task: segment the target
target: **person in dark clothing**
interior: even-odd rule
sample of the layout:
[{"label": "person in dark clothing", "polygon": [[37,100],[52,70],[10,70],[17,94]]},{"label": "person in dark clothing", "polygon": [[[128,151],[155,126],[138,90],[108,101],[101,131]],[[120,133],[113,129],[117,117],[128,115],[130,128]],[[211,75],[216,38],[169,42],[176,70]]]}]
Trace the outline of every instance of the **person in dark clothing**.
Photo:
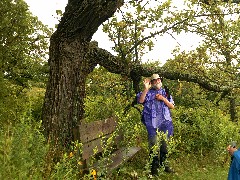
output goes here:
[{"label": "person in dark clothing", "polygon": [[[168,138],[173,135],[173,126],[170,109],[174,109],[174,102],[171,95],[167,94],[166,90],[162,88],[162,83],[161,79],[158,74],[153,74],[150,79],[145,79],[143,83],[144,83],[144,90],[138,93],[137,96],[138,103],[143,104],[144,108],[143,107],[142,118],[143,124],[145,125],[148,133],[148,140],[150,151],[150,155],[153,151],[152,150],[153,146],[157,144],[157,132],[161,132],[166,133]],[[151,165],[151,174],[156,175],[160,166],[163,166],[166,172],[172,172],[172,170],[165,164],[167,155],[168,154],[167,145],[166,141],[162,140],[160,144],[159,150],[159,154],[153,155],[153,159]]]},{"label": "person in dark clothing", "polygon": [[227,148],[228,151],[231,156],[231,163],[228,174],[228,180],[240,180],[240,149],[238,149],[234,146],[229,145]]}]

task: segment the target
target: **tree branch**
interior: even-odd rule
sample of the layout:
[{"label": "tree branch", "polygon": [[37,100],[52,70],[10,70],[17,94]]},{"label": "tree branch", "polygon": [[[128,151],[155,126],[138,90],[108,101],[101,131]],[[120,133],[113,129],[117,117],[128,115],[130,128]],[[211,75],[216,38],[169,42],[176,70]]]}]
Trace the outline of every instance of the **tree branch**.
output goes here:
[{"label": "tree branch", "polygon": [[99,48],[95,46],[93,46],[89,54],[89,58],[92,62],[93,63],[98,64],[104,67],[110,72],[127,76],[127,77],[131,78],[131,74],[136,74],[140,77],[142,76],[147,77],[151,76],[153,73],[157,73],[161,76],[168,79],[173,80],[178,80],[196,83],[203,88],[210,91],[219,92],[226,92],[230,91],[233,87],[225,86],[220,86],[220,85],[210,81],[210,80],[205,77],[177,71],[166,71],[161,67],[146,67],[140,64],[134,65],[130,67],[125,65],[125,63],[121,61],[118,57],[112,55],[111,53],[104,49]]},{"label": "tree branch", "polygon": [[[165,33],[169,30],[174,28],[178,25],[180,25],[188,21],[191,18],[186,18],[182,20],[178,22],[177,22],[172,25],[168,27],[167,24],[165,27],[159,31],[153,32],[155,33],[150,33],[152,34],[143,38],[137,42],[131,47],[127,53],[128,54],[132,52],[135,48],[145,41],[160,34]],[[197,15],[193,16],[194,18],[201,17],[211,16],[215,15],[218,16],[223,15],[236,14],[239,12],[235,12],[227,14],[222,13],[206,14]]]},{"label": "tree branch", "polygon": [[61,37],[65,37],[70,38],[79,37],[80,35],[80,39],[84,39],[85,40],[90,41],[93,35],[101,24],[108,19],[113,16],[113,15],[118,7],[119,8],[123,5],[124,1],[122,0],[109,1],[103,0],[97,0],[99,1],[93,0],[69,0],[67,6],[66,6],[64,14],[58,26],[57,32],[61,34]]}]

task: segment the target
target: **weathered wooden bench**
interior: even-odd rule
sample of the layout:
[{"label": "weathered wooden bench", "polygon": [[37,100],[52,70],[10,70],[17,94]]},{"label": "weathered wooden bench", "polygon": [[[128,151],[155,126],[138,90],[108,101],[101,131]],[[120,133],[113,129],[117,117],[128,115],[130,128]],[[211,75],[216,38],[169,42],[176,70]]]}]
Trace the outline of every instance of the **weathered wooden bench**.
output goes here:
[{"label": "weathered wooden bench", "polygon": [[[95,169],[93,170],[97,171],[101,169],[101,172],[104,168],[104,173],[108,174],[125,162],[134,156],[141,148],[139,147],[123,147],[122,144],[123,137],[123,133],[118,132],[117,127],[117,119],[112,117],[105,120],[101,120],[88,123],[82,121],[79,127],[78,135],[83,146],[82,149],[83,166],[85,170]],[[111,152],[105,158],[105,153],[107,147],[107,152]],[[90,163],[94,155],[95,163]]]}]

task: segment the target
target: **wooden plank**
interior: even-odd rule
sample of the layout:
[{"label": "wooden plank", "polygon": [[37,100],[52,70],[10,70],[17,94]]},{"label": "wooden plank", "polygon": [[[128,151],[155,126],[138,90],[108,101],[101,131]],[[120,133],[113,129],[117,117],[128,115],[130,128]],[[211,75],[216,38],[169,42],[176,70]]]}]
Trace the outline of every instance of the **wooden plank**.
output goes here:
[{"label": "wooden plank", "polygon": [[112,159],[113,163],[109,165],[109,171],[111,171],[115,169],[120,166],[120,165],[134,156],[141,148],[139,147],[132,147],[128,148],[123,148],[119,149],[118,153],[117,151],[115,156],[114,154]]},{"label": "wooden plank", "polygon": [[98,152],[102,152],[103,149],[102,146],[103,145],[106,143],[102,141],[108,139],[111,135],[111,134],[104,137],[107,139],[101,138],[99,138],[92,141],[88,142],[84,144],[83,143],[83,148],[82,157],[83,159],[87,159],[91,156],[94,155],[94,151],[97,147],[98,151]]},{"label": "wooden plank", "polygon": [[88,142],[94,139],[104,136],[104,135],[112,133],[115,129],[117,125],[117,124],[116,120],[112,117],[105,120],[101,120],[88,123],[83,122],[79,125],[80,139],[82,143]]},{"label": "wooden plank", "polygon": [[[87,159],[91,156],[94,155],[94,150],[97,149],[99,153],[103,151],[103,147],[106,145],[106,141],[109,140],[107,139],[113,136],[112,134],[108,134],[110,135],[106,135],[103,139],[103,136],[102,138],[98,138],[89,142],[83,144],[83,149],[82,147],[83,152],[82,153],[82,157],[83,159]],[[118,144],[120,144],[123,139],[123,136],[122,135],[118,135],[114,137],[113,137],[111,146],[116,145],[118,148]]]},{"label": "wooden plank", "polygon": [[[106,167],[108,171],[107,173],[109,173],[118,167],[125,162],[130,159],[139,151],[140,151],[141,148],[139,147],[131,147],[127,148],[125,147],[124,149],[124,147],[120,149],[113,153],[111,157],[110,158],[109,164],[107,161],[106,163]],[[98,166],[98,162],[97,162],[92,166],[97,170],[102,167],[100,167]]]}]

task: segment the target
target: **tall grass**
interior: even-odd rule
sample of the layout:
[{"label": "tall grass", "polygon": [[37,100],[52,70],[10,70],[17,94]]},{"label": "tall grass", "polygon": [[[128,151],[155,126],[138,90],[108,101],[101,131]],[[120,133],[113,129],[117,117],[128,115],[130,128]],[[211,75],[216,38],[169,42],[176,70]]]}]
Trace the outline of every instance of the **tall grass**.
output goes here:
[{"label": "tall grass", "polygon": [[48,149],[48,145],[46,144],[44,136],[40,132],[41,123],[37,123],[31,120],[31,118],[26,116],[21,118],[21,121],[14,126],[11,124],[6,125],[6,126],[1,128],[0,135],[0,161],[2,165],[0,169],[0,179],[41,179],[43,175],[45,162],[44,160]]}]

